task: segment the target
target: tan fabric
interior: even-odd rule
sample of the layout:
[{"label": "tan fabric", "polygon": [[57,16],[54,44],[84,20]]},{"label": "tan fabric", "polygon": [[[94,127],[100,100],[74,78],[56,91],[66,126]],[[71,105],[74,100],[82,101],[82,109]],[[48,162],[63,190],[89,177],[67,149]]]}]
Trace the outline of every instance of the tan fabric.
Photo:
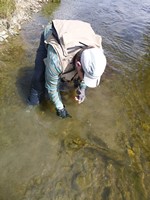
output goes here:
[{"label": "tan fabric", "polygon": [[86,46],[99,47],[101,47],[101,43],[102,41],[101,36],[95,34],[90,24],[82,21],[74,20],[53,20],[52,22],[55,29],[57,33],[59,42],[55,39],[53,35],[50,35],[45,42],[52,45],[59,57],[63,72],[61,76],[65,78],[67,80],[71,80],[74,76],[76,72],[75,70],[70,73],[66,73],[69,71],[74,68],[73,67],[72,62],[73,58],[77,52],[81,49]]}]

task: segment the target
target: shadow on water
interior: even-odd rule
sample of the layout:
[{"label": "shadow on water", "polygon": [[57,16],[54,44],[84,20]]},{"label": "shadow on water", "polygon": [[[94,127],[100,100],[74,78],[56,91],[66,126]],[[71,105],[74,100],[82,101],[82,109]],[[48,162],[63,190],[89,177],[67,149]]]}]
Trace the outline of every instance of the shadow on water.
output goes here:
[{"label": "shadow on water", "polygon": [[22,100],[26,105],[27,103],[27,98],[29,94],[30,90],[32,77],[33,75],[33,71],[34,71],[33,67],[29,66],[28,67],[24,67],[19,69],[18,71],[16,85],[18,92],[18,93],[20,96]]}]

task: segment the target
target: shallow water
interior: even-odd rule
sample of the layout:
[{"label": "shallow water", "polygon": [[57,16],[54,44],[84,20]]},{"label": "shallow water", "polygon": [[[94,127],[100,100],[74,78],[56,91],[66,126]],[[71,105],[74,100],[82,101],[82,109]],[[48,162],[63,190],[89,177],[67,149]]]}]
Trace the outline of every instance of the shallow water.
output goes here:
[{"label": "shallow water", "polygon": [[[150,179],[150,152],[149,148],[150,140],[150,33],[150,5],[149,0],[126,1],[108,0],[103,1],[93,0],[77,0],[75,1],[63,0],[60,4],[54,4],[55,10],[53,13],[50,7],[44,7],[42,12],[34,15],[32,21],[25,24],[22,29],[20,35],[13,39],[1,50],[0,61],[0,80],[1,84],[0,93],[0,106],[1,104],[0,123],[0,200],[45,200],[54,199],[69,200],[73,199],[82,200],[104,200],[108,199],[113,200],[141,200],[149,199],[150,193],[149,185]],[[100,87],[88,90],[85,103],[81,105],[77,105],[74,101],[74,91],[63,93],[64,103],[72,117],[71,119],[62,120],[57,117],[53,105],[49,102],[45,102],[40,106],[30,109],[26,104],[26,98],[28,94],[33,71],[35,54],[38,46],[40,34],[47,22],[53,18],[70,19],[80,19],[91,23],[95,31],[103,37],[103,45],[109,66],[106,70],[102,78]]]}]

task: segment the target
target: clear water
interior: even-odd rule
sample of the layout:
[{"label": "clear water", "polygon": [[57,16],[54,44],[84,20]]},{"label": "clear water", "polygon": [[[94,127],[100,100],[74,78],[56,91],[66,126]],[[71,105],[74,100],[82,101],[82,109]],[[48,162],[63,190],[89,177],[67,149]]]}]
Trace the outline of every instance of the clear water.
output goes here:
[{"label": "clear water", "polygon": [[[0,104],[1,108],[0,117],[0,200],[86,200],[139,200],[149,199],[150,193],[149,185],[150,179],[150,100],[150,5],[149,0],[123,0],[119,1],[115,0],[78,0],[72,1],[66,0],[62,0],[60,4],[50,4],[50,6],[44,6],[42,12],[34,15],[32,21],[23,25],[20,35],[12,39],[5,46],[1,48],[0,63]],[[40,106],[30,109],[26,104],[26,98],[28,94],[34,66],[34,61],[36,50],[38,46],[40,34],[47,22],[53,18],[66,19],[78,19],[89,22],[95,31],[103,37],[103,45],[109,65],[104,73],[100,87],[88,90],[85,103],[78,106],[74,100],[74,91],[67,92],[62,94],[64,103],[72,117],[71,119],[62,120],[57,117],[53,105],[49,102],[45,102]]]}]

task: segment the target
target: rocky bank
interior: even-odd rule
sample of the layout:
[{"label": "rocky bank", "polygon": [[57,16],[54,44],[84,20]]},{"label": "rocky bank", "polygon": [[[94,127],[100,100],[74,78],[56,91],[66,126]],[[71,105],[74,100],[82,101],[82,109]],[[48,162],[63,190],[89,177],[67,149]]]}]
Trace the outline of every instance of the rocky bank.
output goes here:
[{"label": "rocky bank", "polygon": [[0,22],[0,43],[3,43],[3,41],[7,41],[7,38],[14,35],[18,34],[19,30],[21,29],[21,25],[26,21],[30,20],[33,13],[38,12],[41,8],[43,3],[45,3],[49,1],[50,0],[15,0],[16,6],[16,8],[14,12],[10,18],[8,19],[1,19]]}]

